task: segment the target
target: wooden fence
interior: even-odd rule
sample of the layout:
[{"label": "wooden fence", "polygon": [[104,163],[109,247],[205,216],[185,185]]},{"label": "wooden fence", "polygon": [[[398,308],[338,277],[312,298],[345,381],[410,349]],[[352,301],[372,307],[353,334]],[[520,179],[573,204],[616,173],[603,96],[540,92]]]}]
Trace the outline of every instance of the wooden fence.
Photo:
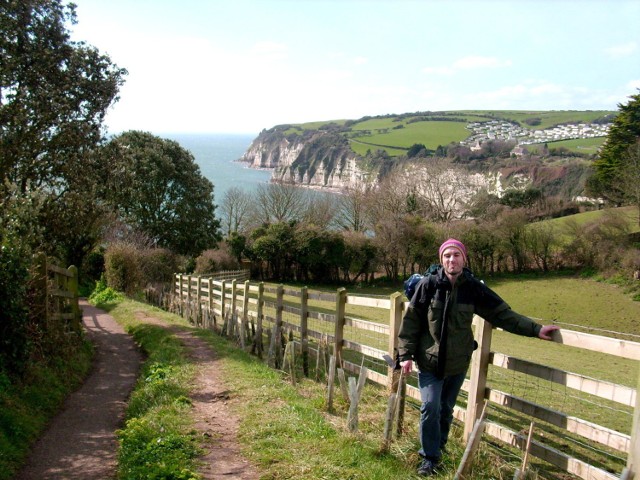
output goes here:
[{"label": "wooden fence", "polygon": [[[638,469],[640,459],[639,420],[640,404],[637,389],[542,365],[491,350],[493,330],[488,322],[477,316],[474,320],[475,334],[479,347],[474,353],[468,378],[465,382],[466,406],[456,405],[454,416],[464,424],[464,437],[467,441],[486,399],[499,414],[486,424],[486,434],[522,451],[527,443],[531,455],[577,477],[587,480],[611,480],[621,478],[615,471],[624,469],[624,476],[630,478]],[[366,361],[368,380],[391,387],[395,372],[380,360],[384,354],[394,356],[401,319],[407,304],[399,292],[387,297],[350,295],[343,287],[335,293],[312,292],[305,288],[268,287],[261,283],[213,280],[201,277],[176,275],[172,296],[164,299],[164,306],[191,319],[198,326],[217,330],[236,337],[243,347],[263,356],[263,340],[269,341],[268,361],[276,366],[281,365],[286,334],[300,344],[304,361],[308,363],[309,353],[315,353],[317,360],[323,354],[323,345],[330,344],[339,366],[357,374]],[[613,404],[631,419],[628,433],[605,427],[572,414],[499,390],[489,380],[497,369],[525,377],[530,384],[559,385],[565,403],[581,396],[589,397],[586,401],[600,408],[600,401]],[[567,348],[566,355],[572,355],[572,347],[600,354],[632,360],[632,368],[637,369],[640,358],[640,343],[563,329],[553,337],[559,348]],[[527,442],[526,428],[533,419],[541,430],[540,441]],[[588,453],[575,454],[583,445],[585,450],[616,459],[615,468],[600,460],[593,461]],[[419,392],[413,380],[407,387],[407,395],[419,401]],[[567,438],[575,439],[576,449],[563,444]],[[554,435],[561,440],[550,440]]]},{"label": "wooden fence", "polygon": [[75,330],[79,329],[80,322],[82,315],[79,305],[78,280],[78,270],[74,265],[67,268],[60,267],[42,254],[37,260],[37,272],[38,291],[41,299],[40,304],[45,322],[62,320],[69,322],[69,327]]}]

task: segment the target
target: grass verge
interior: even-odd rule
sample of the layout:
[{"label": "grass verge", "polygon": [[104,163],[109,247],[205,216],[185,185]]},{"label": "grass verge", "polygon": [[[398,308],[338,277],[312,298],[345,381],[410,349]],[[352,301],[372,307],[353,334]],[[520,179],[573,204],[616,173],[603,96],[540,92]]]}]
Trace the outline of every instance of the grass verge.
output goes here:
[{"label": "grass verge", "polygon": [[22,380],[11,379],[0,371],[0,480],[13,478],[29,454],[30,448],[44,430],[48,422],[60,409],[66,397],[80,385],[90,370],[93,353],[92,343],[83,339],[78,344],[78,348],[69,349],[67,353],[36,363],[29,364]]}]

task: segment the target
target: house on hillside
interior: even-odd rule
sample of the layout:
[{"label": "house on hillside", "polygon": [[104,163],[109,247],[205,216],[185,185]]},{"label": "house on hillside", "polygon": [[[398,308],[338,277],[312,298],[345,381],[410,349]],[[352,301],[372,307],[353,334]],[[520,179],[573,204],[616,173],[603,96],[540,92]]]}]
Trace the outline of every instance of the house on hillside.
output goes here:
[{"label": "house on hillside", "polygon": [[521,145],[517,145],[510,151],[510,155],[518,157],[522,156],[529,153],[527,149],[523,146]]},{"label": "house on hillside", "polygon": [[480,151],[482,148],[481,144],[479,139],[477,139],[473,145],[470,148],[471,151]]}]

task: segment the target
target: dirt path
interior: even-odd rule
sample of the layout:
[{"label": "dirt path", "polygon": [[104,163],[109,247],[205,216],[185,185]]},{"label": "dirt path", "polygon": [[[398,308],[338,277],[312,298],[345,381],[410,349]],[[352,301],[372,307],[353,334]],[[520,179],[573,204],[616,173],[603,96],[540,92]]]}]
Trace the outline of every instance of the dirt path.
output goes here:
[{"label": "dirt path", "polygon": [[95,345],[95,357],[92,371],[81,388],[68,397],[60,414],[54,418],[45,433],[35,444],[27,465],[16,478],[20,480],[61,479],[81,479],[86,480],[115,478],[117,441],[114,431],[122,425],[127,399],[135,383],[142,358],[133,340],[112,317],[82,301],[83,322],[89,337]]},{"label": "dirt path", "polygon": [[[96,356],[92,372],[80,389],[67,399],[61,413],[53,419],[47,430],[34,446],[31,456],[22,471],[16,476],[16,480],[80,479],[85,480],[103,480],[116,478],[117,442],[115,431],[122,426],[127,399],[135,383],[142,358],[135,344],[111,316],[82,301],[83,323],[96,348]],[[223,385],[214,354],[204,342],[186,331],[163,323],[157,319],[143,316],[142,320],[171,329],[181,340],[198,366],[198,374],[193,386],[192,398],[194,406],[195,427],[201,432],[206,453],[201,471],[204,479],[227,479],[252,480],[260,478],[257,471],[242,457],[236,436],[239,422],[228,407],[229,394]]]},{"label": "dirt path", "polygon": [[170,329],[187,349],[190,357],[197,366],[198,373],[193,383],[191,397],[196,429],[201,433],[206,454],[199,459],[204,463],[199,472],[205,480],[233,479],[238,480],[258,480],[259,473],[242,455],[237,439],[239,420],[230,410],[228,403],[234,401],[231,393],[226,388],[217,363],[218,359],[215,354],[205,342],[188,331],[175,326],[171,326],[153,317],[149,317],[138,311],[138,318],[143,322],[156,324]]}]

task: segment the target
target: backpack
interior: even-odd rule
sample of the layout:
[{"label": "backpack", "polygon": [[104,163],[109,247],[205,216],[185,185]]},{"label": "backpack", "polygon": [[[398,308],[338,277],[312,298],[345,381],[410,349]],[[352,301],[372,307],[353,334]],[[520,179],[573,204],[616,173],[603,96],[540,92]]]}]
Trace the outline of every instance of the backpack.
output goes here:
[{"label": "backpack", "polygon": [[405,294],[409,300],[411,300],[415,291],[415,289],[420,280],[426,276],[429,275],[435,274],[442,265],[436,264],[432,264],[425,272],[424,274],[417,273],[410,276],[404,283],[404,290]]}]

